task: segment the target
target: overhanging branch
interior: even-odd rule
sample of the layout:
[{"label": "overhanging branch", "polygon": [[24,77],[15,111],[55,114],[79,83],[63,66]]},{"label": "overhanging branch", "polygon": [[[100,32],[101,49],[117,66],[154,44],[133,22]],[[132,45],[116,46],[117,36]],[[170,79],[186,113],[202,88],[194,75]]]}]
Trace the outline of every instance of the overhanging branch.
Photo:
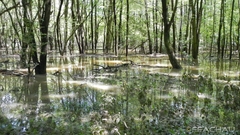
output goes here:
[{"label": "overhanging branch", "polygon": [[[0,11],[0,16],[6,12],[8,12],[13,9],[17,8],[19,6],[20,2],[19,1],[16,5],[12,5],[14,6],[7,8],[6,6],[6,9],[2,11]],[[0,1],[4,4],[6,3],[3,3],[3,0]]]}]

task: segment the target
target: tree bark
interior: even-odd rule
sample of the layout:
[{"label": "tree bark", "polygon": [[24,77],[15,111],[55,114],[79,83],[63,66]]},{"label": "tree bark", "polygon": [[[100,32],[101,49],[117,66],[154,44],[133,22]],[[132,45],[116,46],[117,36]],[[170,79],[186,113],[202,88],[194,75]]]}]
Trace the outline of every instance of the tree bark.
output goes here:
[{"label": "tree bark", "polygon": [[[193,59],[197,59],[198,58],[199,48],[199,44],[200,28],[201,22],[202,10],[203,10],[202,6],[203,0],[200,1],[200,6],[198,2],[198,0],[193,2],[193,0],[189,0],[189,2],[192,12],[191,27],[192,25],[192,55]],[[196,10],[197,8],[197,12]]]},{"label": "tree bark", "polygon": [[232,3],[232,8],[231,15],[230,28],[230,54],[229,58],[231,61],[232,57],[232,48],[233,50],[232,46],[234,42],[233,43],[232,36],[232,28],[233,20],[233,16],[234,12],[233,14],[234,8],[235,0],[233,0]]},{"label": "tree bark", "polygon": [[158,0],[155,0],[155,6],[154,15],[152,16],[155,16],[155,23],[153,25],[154,27],[153,28],[155,31],[155,37],[154,35],[155,41],[154,39],[155,43],[154,45],[155,45],[154,49],[155,53],[158,53],[159,52],[158,41]]},{"label": "tree bark", "polygon": [[170,45],[170,29],[174,19],[173,19],[175,15],[177,7],[177,4],[178,0],[175,0],[175,7],[172,14],[170,21],[168,19],[168,9],[167,0],[162,0],[162,12],[164,27],[164,42],[169,58],[171,64],[174,69],[179,69],[183,68],[181,66],[175,57],[173,52],[173,48]]},{"label": "tree bark", "polygon": [[41,42],[41,47],[40,62],[35,71],[36,74],[46,74],[47,52],[48,36],[48,29],[50,17],[51,11],[51,0],[44,0],[43,3],[43,9],[42,14],[40,20],[40,26]]},{"label": "tree bark", "polygon": [[147,7],[148,9],[147,4],[147,0],[144,0],[145,6],[145,15],[146,19],[147,33],[148,39],[149,49],[149,53],[152,54],[152,41],[150,31],[150,25],[149,21],[150,23]]},{"label": "tree bark", "polygon": [[123,4],[123,0],[120,0],[120,7],[119,16],[118,31],[118,49],[123,45],[122,36],[122,18]]},{"label": "tree bark", "polygon": [[218,50],[218,58],[220,56],[221,50],[221,34],[222,28],[224,21],[223,23],[224,19],[224,15],[223,17],[224,13],[224,4],[225,0],[221,0],[221,4],[220,15],[220,20],[218,32],[217,46]]},{"label": "tree bark", "polygon": [[126,25],[126,54],[124,55],[128,56],[128,44],[129,30],[129,0],[127,0],[127,11],[126,16],[127,14],[127,18],[126,22],[127,20]]},{"label": "tree bark", "polygon": [[107,15],[106,19],[107,17],[107,24],[106,28],[107,26],[106,37],[106,42],[105,49],[105,53],[109,53],[109,50],[111,50],[112,42],[112,17],[113,19],[112,15],[112,11],[113,1],[111,0],[109,0],[109,2]]}]

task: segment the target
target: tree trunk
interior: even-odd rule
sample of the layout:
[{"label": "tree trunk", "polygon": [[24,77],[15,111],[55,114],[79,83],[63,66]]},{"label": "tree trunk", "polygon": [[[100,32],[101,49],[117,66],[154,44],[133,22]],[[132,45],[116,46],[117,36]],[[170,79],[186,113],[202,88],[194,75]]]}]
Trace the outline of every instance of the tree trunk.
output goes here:
[{"label": "tree trunk", "polygon": [[233,14],[234,8],[234,6],[235,0],[233,0],[232,3],[232,8],[231,15],[230,28],[230,54],[229,58],[231,61],[232,57],[232,48],[233,50],[232,46],[234,42],[232,39],[232,28],[233,20],[233,16],[234,12]]},{"label": "tree trunk", "polygon": [[224,15],[223,17],[224,13],[224,4],[225,0],[221,0],[221,4],[220,15],[220,20],[218,34],[217,44],[218,52],[218,58],[220,56],[221,50],[221,34],[222,28],[224,21],[223,23],[224,19]]},{"label": "tree trunk", "polygon": [[107,24],[106,28],[107,26],[106,37],[106,42],[105,49],[105,53],[109,53],[109,50],[111,50],[112,42],[112,8],[113,4],[112,0],[109,0],[108,10],[107,15]]},{"label": "tree trunk", "polygon": [[[239,61],[240,59],[240,19],[239,17],[238,23],[238,27],[237,31],[238,35],[237,38],[238,36],[237,43],[237,49],[239,57]],[[240,1],[238,1],[238,8],[239,10],[238,11],[240,16]]]},{"label": "tree trunk", "polygon": [[149,24],[150,21],[147,8],[148,8],[147,5],[147,0],[144,0],[145,6],[145,15],[146,19],[147,33],[148,39],[149,49],[149,53],[152,54],[152,41],[150,31],[150,22]]},{"label": "tree trunk", "polygon": [[[198,1],[189,0],[189,2],[192,12],[191,27],[192,25],[192,55],[193,59],[197,59],[198,57],[199,44],[200,28],[201,22],[202,10],[203,10],[202,6],[203,0],[200,1],[200,5],[199,5]],[[197,12],[196,10],[197,8]]]},{"label": "tree trunk", "polygon": [[[176,29],[175,21],[173,18],[172,31],[172,37],[173,41],[172,42],[173,52],[176,53],[176,31],[175,33]],[[174,9],[174,2],[175,1],[171,0],[171,7],[173,11]]]},{"label": "tree trunk", "polygon": [[159,52],[158,41],[158,0],[155,0],[155,6],[154,15],[152,16],[155,16],[155,21],[154,25],[155,31],[155,39],[154,42],[155,40],[155,45],[154,49],[155,53],[158,53]]},{"label": "tree trunk", "polygon": [[[90,36],[91,41],[91,45],[92,53],[94,52],[94,23],[95,25],[93,17],[94,16],[93,13],[90,15],[91,19],[91,38]],[[94,4],[93,0],[90,1],[91,5],[91,11],[95,10],[92,8],[94,8],[93,4],[94,6]],[[95,7],[95,8],[96,8],[97,7]]]},{"label": "tree trunk", "polygon": [[26,2],[28,1],[22,1],[23,3],[22,2],[23,6],[23,18],[25,18],[21,20],[23,20],[22,35],[22,49],[20,58],[21,60],[21,67],[27,67],[27,62],[26,64],[27,56],[27,51],[28,43],[25,41],[27,41],[26,37],[27,39],[27,34],[26,36],[27,30],[27,26],[26,22],[27,14],[27,6]]},{"label": "tree trunk", "polygon": [[40,27],[41,43],[41,47],[40,62],[35,71],[37,75],[38,74],[46,74],[47,52],[48,36],[48,29],[50,17],[51,11],[51,0],[44,0],[43,3],[43,9],[42,14],[40,20]]},{"label": "tree trunk", "polygon": [[167,0],[162,0],[162,12],[164,27],[164,42],[169,58],[171,64],[173,68],[177,69],[181,69],[182,68],[181,66],[175,57],[173,52],[173,48],[170,45],[170,29],[173,22],[173,19],[176,12],[178,0],[175,1],[175,7],[172,14],[170,21],[168,19],[168,9]]},{"label": "tree trunk", "polygon": [[129,30],[129,0],[127,0],[127,11],[126,16],[127,14],[126,27],[126,54],[124,55],[128,56],[128,44]]},{"label": "tree trunk", "polygon": [[189,44],[186,44],[189,42],[185,42],[188,41],[189,35],[191,36],[191,32],[190,34],[188,33],[192,31],[188,29],[190,29],[190,24],[189,26],[190,22],[190,10],[191,8],[189,4],[188,9],[186,9],[187,15],[187,22],[186,27],[185,40],[183,47],[183,49],[182,50],[187,53],[190,54],[190,52],[188,48],[189,48],[191,47],[187,45]]},{"label": "tree trunk", "polygon": [[179,31],[178,43],[179,41],[178,46],[178,50],[182,55],[182,50],[183,52],[182,47],[182,41],[183,43],[182,38],[182,29],[183,15],[183,5],[181,0],[181,5],[180,16],[181,20],[180,18]]},{"label": "tree trunk", "polygon": [[56,20],[56,26],[55,24],[56,29],[55,27],[56,32],[55,39],[56,40],[55,44],[57,44],[60,54],[60,55],[64,55],[65,50],[62,48],[64,48],[62,42],[62,40],[61,35],[62,37],[60,30],[61,30],[60,17],[63,4],[63,1],[65,0],[61,0],[60,2],[59,9]]},{"label": "tree trunk", "polygon": [[118,42],[117,37],[118,37],[117,34],[118,34],[117,29],[117,23],[116,8],[116,0],[113,0],[113,11],[114,25],[114,50],[116,57],[118,54],[118,47],[117,47],[118,45],[117,40]]},{"label": "tree trunk", "polygon": [[120,0],[120,9],[119,13],[120,11],[119,16],[118,31],[118,49],[123,45],[122,36],[122,18],[123,4],[123,0]]},{"label": "tree trunk", "polygon": [[63,41],[64,45],[64,49],[63,49],[66,54],[68,43],[68,21],[69,23],[68,19],[70,18],[68,16],[69,12],[68,14],[69,7],[68,9],[69,4],[69,0],[63,0],[65,1],[64,16],[64,22],[65,20],[64,25],[64,43]]},{"label": "tree trunk", "polygon": [[95,51],[96,52],[98,41],[98,35],[99,31],[98,33],[99,28],[98,30],[99,26],[97,15],[98,14],[97,11],[97,4],[95,4],[95,6],[94,10],[95,8],[94,12],[95,18],[94,16],[95,29],[94,33],[95,31],[94,36],[94,45],[95,49],[94,47]]},{"label": "tree trunk", "polygon": [[215,30],[216,16],[215,18],[216,12],[216,0],[214,0],[214,1],[213,5],[214,3],[213,8],[214,8],[213,11],[214,9],[213,16],[213,23],[212,27],[213,25],[213,30],[211,39],[211,43],[210,48],[209,57],[213,56],[212,55],[213,44],[215,37]]}]

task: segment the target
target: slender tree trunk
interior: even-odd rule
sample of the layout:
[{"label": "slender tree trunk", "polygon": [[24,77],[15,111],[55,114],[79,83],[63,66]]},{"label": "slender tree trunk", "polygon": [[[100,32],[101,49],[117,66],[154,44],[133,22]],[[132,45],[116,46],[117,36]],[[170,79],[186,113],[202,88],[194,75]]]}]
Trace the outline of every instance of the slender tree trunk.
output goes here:
[{"label": "slender tree trunk", "polygon": [[[91,19],[91,38],[90,36],[91,42],[91,47],[93,53],[94,51],[94,21],[93,17],[94,17],[93,13],[90,15]],[[91,5],[91,11],[95,10],[92,8],[94,8],[93,4],[94,6],[94,4],[93,0],[90,1]],[[96,8],[97,7],[95,7],[95,8]],[[95,25],[95,27],[96,27],[96,26]]]},{"label": "slender tree trunk", "polygon": [[[189,55],[190,55],[192,46],[192,40],[189,40],[188,45],[188,52],[187,50],[188,54]],[[192,37],[192,26],[190,24],[189,29],[189,39],[192,39],[193,35]]]},{"label": "slender tree trunk", "polygon": [[159,52],[158,41],[158,30],[159,32],[158,27],[158,0],[155,0],[155,10],[154,11],[155,15],[154,13],[155,19],[155,24],[154,22],[155,30],[155,48],[154,49],[157,54]]},{"label": "slender tree trunk", "polygon": [[145,6],[145,13],[146,21],[147,31],[148,39],[149,49],[149,53],[152,54],[152,41],[150,31],[150,22],[149,24],[150,21],[147,8],[148,8],[147,5],[147,0],[144,0]]},{"label": "slender tree trunk", "polygon": [[223,12],[223,23],[222,21],[223,25],[223,37],[221,41],[222,42],[221,47],[221,57],[223,60],[224,56],[226,41],[226,32],[225,19],[225,3],[224,1]]},{"label": "slender tree trunk", "polygon": [[[81,42],[81,38],[82,30],[81,30],[82,28],[82,24],[79,25],[81,25],[77,30],[76,35],[75,33],[75,38],[78,46],[79,54],[82,54],[83,52],[83,50]],[[75,20],[81,21],[82,19],[81,10],[80,5],[80,1],[78,0],[76,0],[76,11],[77,19]]]},{"label": "slender tree trunk", "polygon": [[[172,42],[173,52],[176,53],[176,30],[175,19],[173,19],[172,30],[172,37],[173,41]],[[171,0],[171,7],[173,11],[174,9],[174,0]]]},{"label": "slender tree trunk", "polygon": [[220,56],[221,50],[221,36],[222,32],[221,34],[223,24],[224,22],[223,23],[224,19],[224,15],[223,17],[224,13],[224,4],[225,0],[221,0],[220,16],[220,20],[218,34],[217,44],[218,52],[218,58]]},{"label": "slender tree trunk", "polygon": [[159,53],[162,53],[163,39],[164,41],[163,37],[164,31],[163,33],[164,29],[164,23],[162,18],[161,27],[160,38],[160,42]]},{"label": "slender tree trunk", "polygon": [[122,45],[123,47],[122,34],[122,18],[123,4],[123,0],[120,0],[120,7],[119,16],[118,31],[118,50]]},{"label": "slender tree trunk", "polygon": [[[72,24],[71,28],[73,32],[74,31],[76,26],[76,18],[77,20],[75,13],[76,7],[75,9],[75,4],[76,4],[75,0],[72,0],[71,7],[71,16],[72,22],[71,26]],[[74,37],[72,37],[70,42],[71,42],[69,49],[70,47],[70,52],[72,55],[72,51],[74,51],[74,47],[75,43]],[[75,33],[74,35],[76,35]]]},{"label": "slender tree trunk", "polygon": [[127,0],[127,10],[126,14],[127,18],[126,23],[126,54],[124,55],[128,56],[128,45],[129,31],[129,0]]},{"label": "slender tree trunk", "polygon": [[230,27],[230,54],[229,58],[231,61],[232,57],[232,46],[234,42],[233,43],[232,36],[232,30],[233,20],[233,16],[234,12],[233,14],[234,8],[235,0],[233,0],[232,3],[232,9],[231,14]]},{"label": "slender tree trunk", "polygon": [[183,43],[182,38],[182,29],[183,15],[183,5],[181,0],[181,5],[180,16],[181,20],[180,18],[179,32],[178,42],[179,42],[178,46],[178,50],[182,55],[182,50],[183,52],[182,47],[182,41]]},{"label": "slender tree trunk", "polygon": [[116,57],[118,54],[118,47],[117,47],[118,45],[117,40],[118,42],[117,38],[118,36],[117,33],[118,35],[117,28],[117,23],[116,8],[116,0],[113,0],[113,10],[114,24],[114,50]]},{"label": "slender tree trunk", "polygon": [[194,2],[193,4],[193,0],[189,0],[190,8],[191,6],[192,16],[191,22],[192,30],[192,55],[193,59],[197,59],[198,55],[198,48],[197,33],[197,24],[196,20],[197,21],[195,8],[195,4],[199,2]]},{"label": "slender tree trunk", "polygon": [[[89,33],[88,27],[88,23],[86,22],[84,23],[83,21],[82,34],[81,39],[82,43],[83,53],[84,55],[87,48],[88,50],[88,40],[89,38],[88,34],[89,36],[88,31]],[[88,14],[87,16],[88,11],[87,10],[87,6],[85,6],[89,3],[88,2],[87,0],[83,0],[83,4],[82,6],[83,12],[82,12],[83,14],[83,18],[87,18]],[[92,15],[92,10],[90,11],[91,13]]]},{"label": "slender tree trunk", "polygon": [[216,20],[216,16],[215,18],[216,14],[216,0],[214,0],[214,1],[213,5],[214,3],[213,8],[214,8],[213,11],[214,9],[213,14],[213,30],[211,40],[210,51],[209,54],[210,52],[209,57],[213,56],[212,55],[213,44],[215,37],[215,29],[216,25],[215,27]]},{"label": "slender tree trunk", "polygon": [[66,50],[63,50],[62,37],[61,39],[62,36],[60,31],[61,29],[60,17],[63,4],[63,1],[65,0],[61,0],[60,2],[59,9],[56,20],[56,27],[55,25],[56,29],[55,27],[56,33],[55,37],[56,41],[55,43],[57,44],[60,54],[60,55],[64,55],[64,51]]},{"label": "slender tree trunk", "polygon": [[[237,38],[238,36],[237,43],[237,49],[239,56],[239,61],[240,59],[240,18],[239,16],[238,25],[238,30],[237,31],[238,35]],[[238,11],[240,16],[240,1],[238,1],[238,8],[239,10]]]},{"label": "slender tree trunk", "polygon": [[[202,6],[203,0],[200,1],[200,7],[198,1],[189,0],[190,8],[191,6],[192,16],[191,22],[192,30],[192,55],[193,59],[197,59],[198,57],[199,44],[200,28],[202,12],[202,9],[203,11]],[[197,13],[196,11],[197,8]]]},{"label": "slender tree trunk", "polygon": [[152,31],[153,35],[153,44],[152,42],[153,46],[153,52],[155,56],[156,54],[156,31],[155,26],[157,25],[155,25],[157,20],[155,18],[155,14],[156,8],[154,2],[156,1],[154,0],[152,2],[153,11],[152,9],[152,20],[154,20],[150,22],[152,22],[152,26],[153,32]]},{"label": "slender tree trunk", "polygon": [[[187,11],[186,10],[187,14],[187,21],[186,28],[185,37],[184,41],[185,39],[183,47],[183,51],[189,54],[190,54],[190,50],[187,49],[191,47],[189,46],[188,48],[188,42],[185,42],[189,40],[187,39],[191,39],[189,37],[189,35],[192,35],[188,33],[191,32],[190,25],[189,26],[190,22],[190,12],[191,8],[189,4],[188,6],[188,9],[186,9]],[[190,42],[192,41],[188,41]]]},{"label": "slender tree trunk", "polygon": [[68,24],[69,20],[68,22],[69,16],[68,18],[68,13],[69,7],[68,9],[69,1],[70,0],[63,0],[65,1],[64,16],[64,49],[63,49],[66,54],[67,49],[66,49],[68,45]]},{"label": "slender tree trunk", "polygon": [[95,8],[94,12],[95,18],[94,16],[95,29],[94,33],[95,31],[94,38],[94,42],[95,52],[96,52],[98,41],[98,26],[99,28],[97,13],[98,15],[97,10],[97,4],[96,2],[95,6],[94,10]]},{"label": "slender tree trunk", "polygon": [[22,67],[27,67],[27,62],[26,64],[27,56],[27,51],[28,43],[25,41],[27,41],[26,37],[27,39],[27,33],[26,35],[27,31],[27,26],[26,22],[27,16],[27,6],[26,2],[28,2],[24,0],[23,2],[22,0],[23,8],[23,19],[24,17],[23,21],[22,36],[22,40],[23,38],[22,42],[22,46],[21,57],[20,56],[21,60]]},{"label": "slender tree trunk", "polygon": [[170,44],[170,29],[173,22],[173,19],[175,15],[177,8],[177,6],[178,0],[175,0],[175,5],[170,21],[168,19],[168,9],[167,0],[162,0],[162,12],[164,27],[164,42],[169,58],[171,64],[173,68],[177,69],[181,69],[182,68],[178,61],[177,60],[174,55],[173,49]]},{"label": "slender tree trunk", "polygon": [[107,17],[107,24],[106,28],[107,26],[106,37],[106,42],[105,49],[105,53],[106,53],[110,52],[108,51],[111,50],[112,42],[112,11],[113,1],[111,0],[109,0],[108,10]]}]

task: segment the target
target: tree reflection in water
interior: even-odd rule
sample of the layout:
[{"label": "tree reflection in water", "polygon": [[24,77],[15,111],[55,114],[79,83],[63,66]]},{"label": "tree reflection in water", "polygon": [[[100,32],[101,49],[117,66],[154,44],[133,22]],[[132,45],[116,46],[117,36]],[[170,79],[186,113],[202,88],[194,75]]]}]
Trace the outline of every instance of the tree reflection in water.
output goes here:
[{"label": "tree reflection in water", "polygon": [[[221,67],[210,65],[210,72],[204,70],[208,65],[203,65],[203,71],[199,67],[202,63],[195,67],[193,65],[184,67],[184,72],[175,71],[168,68],[162,68],[156,67],[149,61],[143,61],[144,65],[140,63],[133,65],[121,67],[119,58],[81,58],[83,57],[58,58],[53,65],[49,65],[49,70],[47,76],[37,76],[30,78],[30,82],[28,85],[28,78],[0,75],[1,82],[0,101],[1,105],[0,122],[0,134],[17,134],[25,132],[28,134],[99,134],[97,133],[121,134],[125,133],[132,134],[166,134],[171,132],[178,133],[183,133],[190,130],[185,126],[196,126],[200,123],[206,126],[223,126],[227,123],[231,127],[235,126],[236,130],[239,129],[239,108],[238,106],[240,102],[239,86],[232,84],[238,81],[240,76],[233,75],[227,67],[219,63],[215,63]],[[231,70],[236,71],[235,66],[230,65]],[[154,59],[155,65],[159,66],[157,59]],[[119,68],[115,72],[111,72],[113,68]],[[104,69],[100,69],[92,70],[100,66]],[[227,122],[226,118],[233,119]],[[218,70],[216,73],[211,70]],[[226,80],[232,80],[228,83]]]}]

